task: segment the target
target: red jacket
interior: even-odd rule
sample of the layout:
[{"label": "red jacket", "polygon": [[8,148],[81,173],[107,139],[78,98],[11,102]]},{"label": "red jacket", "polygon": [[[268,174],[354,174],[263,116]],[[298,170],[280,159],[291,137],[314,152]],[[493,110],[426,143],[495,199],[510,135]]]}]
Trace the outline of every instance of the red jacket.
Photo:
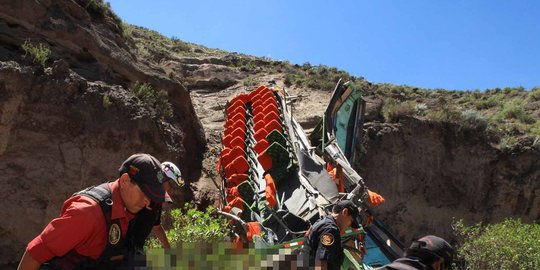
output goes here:
[{"label": "red jacket", "polygon": [[[52,220],[39,235],[28,244],[27,250],[32,257],[40,263],[46,262],[55,257],[60,257],[73,250],[81,255],[90,257],[97,260],[104,250],[108,240],[108,235],[106,223],[102,210],[99,204],[92,199],[88,197],[80,195],[76,195],[65,201],[62,208],[60,216]],[[111,219],[120,219],[121,230],[125,236],[129,221],[134,215],[128,212],[125,208],[120,195],[119,183],[118,180],[108,184],[112,192],[113,205],[111,215]]]}]

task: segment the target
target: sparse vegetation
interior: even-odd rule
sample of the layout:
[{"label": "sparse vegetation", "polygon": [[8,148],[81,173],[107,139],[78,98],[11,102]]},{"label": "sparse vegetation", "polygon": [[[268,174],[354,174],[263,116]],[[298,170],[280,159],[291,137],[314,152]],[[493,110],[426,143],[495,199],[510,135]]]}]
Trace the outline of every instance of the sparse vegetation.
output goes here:
[{"label": "sparse vegetation", "polygon": [[540,101],[540,87],[537,87],[532,89],[531,90],[528,94],[526,100],[530,102]]},{"label": "sparse vegetation", "polygon": [[495,120],[506,120],[513,119],[517,120],[522,123],[527,124],[532,124],[536,122],[536,120],[529,113],[524,110],[522,102],[514,100],[504,104],[502,111],[495,115]]},{"label": "sparse vegetation", "polygon": [[86,5],[85,7],[89,12],[92,15],[101,18],[105,17],[107,13],[110,9],[110,3],[104,3],[103,0],[89,0]]},{"label": "sparse vegetation", "polygon": [[516,138],[509,135],[506,135],[500,139],[498,146],[498,148],[504,151],[508,151],[514,149],[518,144],[518,142]]},{"label": "sparse vegetation", "polygon": [[105,18],[107,15],[111,17],[117,24],[122,25],[122,20],[112,11],[111,6],[109,2],[105,2],[102,0],[88,0],[88,1],[85,6],[85,7],[92,16],[96,18]]},{"label": "sparse vegetation", "polygon": [[230,53],[216,49],[212,49],[199,45],[182,41],[178,37],[168,38],[155,31],[142,27],[126,24],[122,25],[124,36],[133,40],[137,49],[138,55],[158,64],[159,64],[163,57],[166,55],[172,58],[179,57],[204,55],[209,56],[224,57]]},{"label": "sparse vegetation", "polygon": [[168,99],[168,95],[166,91],[162,90],[157,91],[148,83],[143,83],[135,82],[131,90],[138,99],[147,106],[147,107],[153,115],[154,117],[161,118],[166,118],[171,117],[173,112],[172,107]]},{"label": "sparse vegetation", "polygon": [[249,77],[245,79],[244,78],[243,84],[244,86],[250,88],[248,87],[252,87],[256,86],[256,81],[253,77]]},{"label": "sparse vegetation", "polygon": [[21,46],[25,53],[24,56],[25,59],[29,59],[32,63],[41,66],[43,69],[46,65],[46,63],[50,57],[51,53],[51,51],[49,47],[43,43],[39,43],[35,44],[30,41],[31,40],[26,40]]},{"label": "sparse vegetation", "polygon": [[411,101],[398,102],[394,99],[389,98],[385,102],[383,109],[383,115],[386,122],[398,122],[401,117],[406,116],[411,116],[415,114],[417,110],[416,103]]},{"label": "sparse vegetation", "polygon": [[[428,119],[433,121],[457,123],[464,127],[478,130],[487,130],[498,134],[505,139],[498,141],[503,150],[520,145],[517,138],[519,135],[540,136],[540,123],[537,118],[540,110],[540,106],[535,104],[540,98],[540,88],[534,88],[528,91],[521,87],[500,89],[496,88],[482,92],[478,90],[470,91],[451,91],[439,89],[428,90],[401,85],[385,84],[376,84],[372,89],[371,93],[384,100],[383,115],[387,122],[394,122],[400,116],[408,115]],[[413,109],[407,101],[415,102],[417,107]]]},{"label": "sparse vegetation", "polygon": [[536,123],[532,125],[529,131],[533,136],[540,136],[540,121],[536,121]]},{"label": "sparse vegetation", "polygon": [[364,80],[361,78],[356,78],[344,71],[339,70],[335,68],[322,65],[320,66],[313,66],[309,63],[305,63],[301,66],[297,65],[291,65],[284,62],[285,69],[289,71],[286,76],[284,84],[289,87],[293,86],[306,88],[315,90],[332,91],[340,78],[346,81],[351,81]]},{"label": "sparse vegetation", "polygon": [[454,106],[447,104],[443,104],[438,110],[434,110],[427,113],[426,115],[427,119],[434,121],[445,122],[457,123],[461,123],[462,119],[462,115],[460,111],[457,110]]},{"label": "sparse vegetation", "polygon": [[500,106],[504,101],[504,95],[500,94],[496,94],[495,96],[490,96],[492,97],[487,96],[483,96],[483,97],[475,101],[474,103],[477,109],[481,110],[488,109],[493,107]]},{"label": "sparse vegetation", "polygon": [[[332,91],[339,79],[352,81],[366,90],[366,94],[375,96],[380,99],[384,100],[383,115],[387,121],[393,122],[406,115],[428,119],[432,121],[451,122],[460,124],[467,128],[473,128],[477,131],[485,130],[500,134],[496,137],[525,135],[540,136],[540,125],[537,120],[540,110],[539,106],[532,102],[540,102],[540,88],[534,88],[528,91],[522,87],[513,87],[488,89],[484,91],[477,90],[467,91],[462,91],[439,89],[430,89],[385,83],[379,84],[372,84],[359,77],[355,77],[344,71],[323,65],[315,66],[307,62],[302,64],[292,64],[288,61],[274,61],[266,57],[262,58],[236,53],[231,53],[182,41],[177,37],[167,38],[154,31],[131,25],[123,25],[125,35],[132,38],[140,56],[159,65],[165,57],[175,58],[192,57],[202,57],[206,59],[220,59],[220,63],[250,75],[240,83],[246,87],[253,87],[260,74],[272,74],[279,73],[284,74],[283,85],[289,88],[302,88],[312,90]],[[192,85],[190,76],[177,78],[187,85]]]},{"label": "sparse vegetation", "polygon": [[471,128],[477,128],[481,130],[485,130],[487,128],[488,124],[488,120],[477,111],[473,110],[467,110],[463,112],[462,113],[461,117],[462,123],[462,125]]},{"label": "sparse vegetation", "polygon": [[520,219],[507,219],[501,223],[490,225],[485,225],[479,224],[471,226],[465,226],[462,220],[455,222],[453,228],[461,243],[459,245],[457,249],[457,254],[464,262],[464,269],[477,270],[506,270],[529,269],[540,269],[540,224],[524,224]]}]

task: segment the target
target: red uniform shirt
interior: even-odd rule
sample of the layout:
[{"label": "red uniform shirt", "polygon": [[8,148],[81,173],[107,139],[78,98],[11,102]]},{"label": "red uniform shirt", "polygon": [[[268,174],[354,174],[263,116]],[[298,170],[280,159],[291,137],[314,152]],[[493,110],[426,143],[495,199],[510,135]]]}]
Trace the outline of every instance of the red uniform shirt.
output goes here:
[{"label": "red uniform shirt", "polygon": [[[78,195],[70,198],[64,202],[60,216],[52,220],[41,233],[28,244],[27,250],[32,257],[40,263],[44,263],[57,256],[61,257],[73,249],[81,255],[90,257],[97,260],[104,250],[108,240],[108,234],[106,226],[106,222],[100,205],[92,199],[85,196]],[[124,236],[127,230],[129,221],[134,215],[128,212],[125,208],[120,195],[119,183],[118,180],[109,184],[112,194],[113,203],[111,215],[111,220],[118,219]]]}]

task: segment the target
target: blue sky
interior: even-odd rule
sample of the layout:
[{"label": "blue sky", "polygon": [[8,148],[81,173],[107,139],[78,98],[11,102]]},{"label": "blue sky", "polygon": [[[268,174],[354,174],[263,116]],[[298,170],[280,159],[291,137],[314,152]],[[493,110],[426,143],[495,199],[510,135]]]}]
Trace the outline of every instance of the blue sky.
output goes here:
[{"label": "blue sky", "polygon": [[288,60],[294,64],[312,63],[333,66],[376,83],[390,83],[429,88],[441,88],[451,90],[468,90],[523,86],[528,89],[540,85],[540,0],[507,1],[497,0],[326,0],[196,0],[192,1],[170,0],[111,0],[111,7],[125,22],[149,28],[168,36],[214,48],[278,60]]}]

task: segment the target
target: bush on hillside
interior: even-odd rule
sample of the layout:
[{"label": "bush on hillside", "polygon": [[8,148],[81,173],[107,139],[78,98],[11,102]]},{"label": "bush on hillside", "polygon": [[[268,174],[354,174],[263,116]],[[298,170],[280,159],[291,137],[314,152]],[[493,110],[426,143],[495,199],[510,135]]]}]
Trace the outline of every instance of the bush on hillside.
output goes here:
[{"label": "bush on hillside", "polygon": [[33,44],[30,40],[26,40],[21,46],[21,47],[25,53],[24,58],[28,59],[34,64],[36,64],[44,68],[46,63],[49,58],[51,54],[51,52],[50,48],[46,45],[42,43]]},{"label": "bush on hillside", "polygon": [[459,258],[463,260],[465,265],[464,269],[477,270],[506,270],[529,269],[540,269],[540,224],[524,224],[520,219],[507,219],[501,223],[486,225],[479,224],[471,226],[465,226],[462,220],[455,222],[453,227],[460,243],[457,248],[457,254]]},{"label": "bush on hillside", "polygon": [[441,108],[438,110],[431,111],[427,113],[426,114],[427,119],[434,121],[450,123],[458,123],[462,124],[463,117],[461,112],[453,106],[449,104],[445,103],[443,103]]},{"label": "bush on hillside", "polygon": [[484,96],[479,99],[474,100],[475,107],[480,110],[487,109],[498,106],[502,104],[504,100],[504,95],[500,94],[498,94],[493,96],[487,97],[489,96]]},{"label": "bush on hillside", "polygon": [[522,123],[527,124],[534,124],[536,121],[534,117],[527,112],[525,110],[523,104],[519,101],[512,101],[504,104],[502,111],[501,111],[494,117],[497,119],[515,119]]},{"label": "bush on hillside", "polygon": [[412,101],[408,101],[400,102],[394,99],[386,99],[383,109],[383,115],[385,119],[385,122],[398,122],[401,117],[407,116],[411,116],[415,114],[417,110],[416,102]]},{"label": "bush on hillside", "polygon": [[[102,0],[83,0],[83,4],[86,9],[90,15],[94,18],[102,19],[106,17],[107,15],[111,17],[119,26],[122,26],[122,20],[112,11],[111,6],[109,2],[105,2]],[[119,29],[123,30],[123,26]]]},{"label": "bush on hillside", "polygon": [[540,99],[540,87],[536,87],[532,89],[531,90],[528,94],[526,100],[530,102],[539,101]]},{"label": "bush on hillside", "polygon": [[531,126],[529,132],[533,135],[539,137],[540,137],[540,121],[536,121],[536,123]]},{"label": "bush on hillside", "polygon": [[[317,66],[312,66],[308,63],[306,63],[302,66],[296,65],[288,67],[289,71],[285,76],[284,82],[285,86],[289,87],[293,86],[299,87],[303,87],[315,90],[332,91],[339,80],[343,78],[343,81],[362,81],[364,78],[357,78],[344,71],[339,70],[336,68],[328,67],[323,65]],[[297,67],[295,69],[291,67]]]},{"label": "bush on hillside", "polygon": [[169,101],[167,92],[163,90],[157,91],[148,83],[142,83],[142,84],[137,81],[133,86],[131,90],[138,99],[146,105],[148,109],[152,112],[153,116],[161,119],[171,117],[173,112],[171,103]]},{"label": "bush on hillside", "polygon": [[462,122],[460,123],[464,126],[471,128],[477,128],[481,130],[486,130],[488,123],[487,119],[476,111],[474,110],[467,110],[463,112],[461,116]]},{"label": "bush on hillside", "polygon": [[107,13],[110,9],[110,3],[104,3],[103,0],[89,0],[86,5],[85,7],[91,15],[101,18],[104,18]]}]

